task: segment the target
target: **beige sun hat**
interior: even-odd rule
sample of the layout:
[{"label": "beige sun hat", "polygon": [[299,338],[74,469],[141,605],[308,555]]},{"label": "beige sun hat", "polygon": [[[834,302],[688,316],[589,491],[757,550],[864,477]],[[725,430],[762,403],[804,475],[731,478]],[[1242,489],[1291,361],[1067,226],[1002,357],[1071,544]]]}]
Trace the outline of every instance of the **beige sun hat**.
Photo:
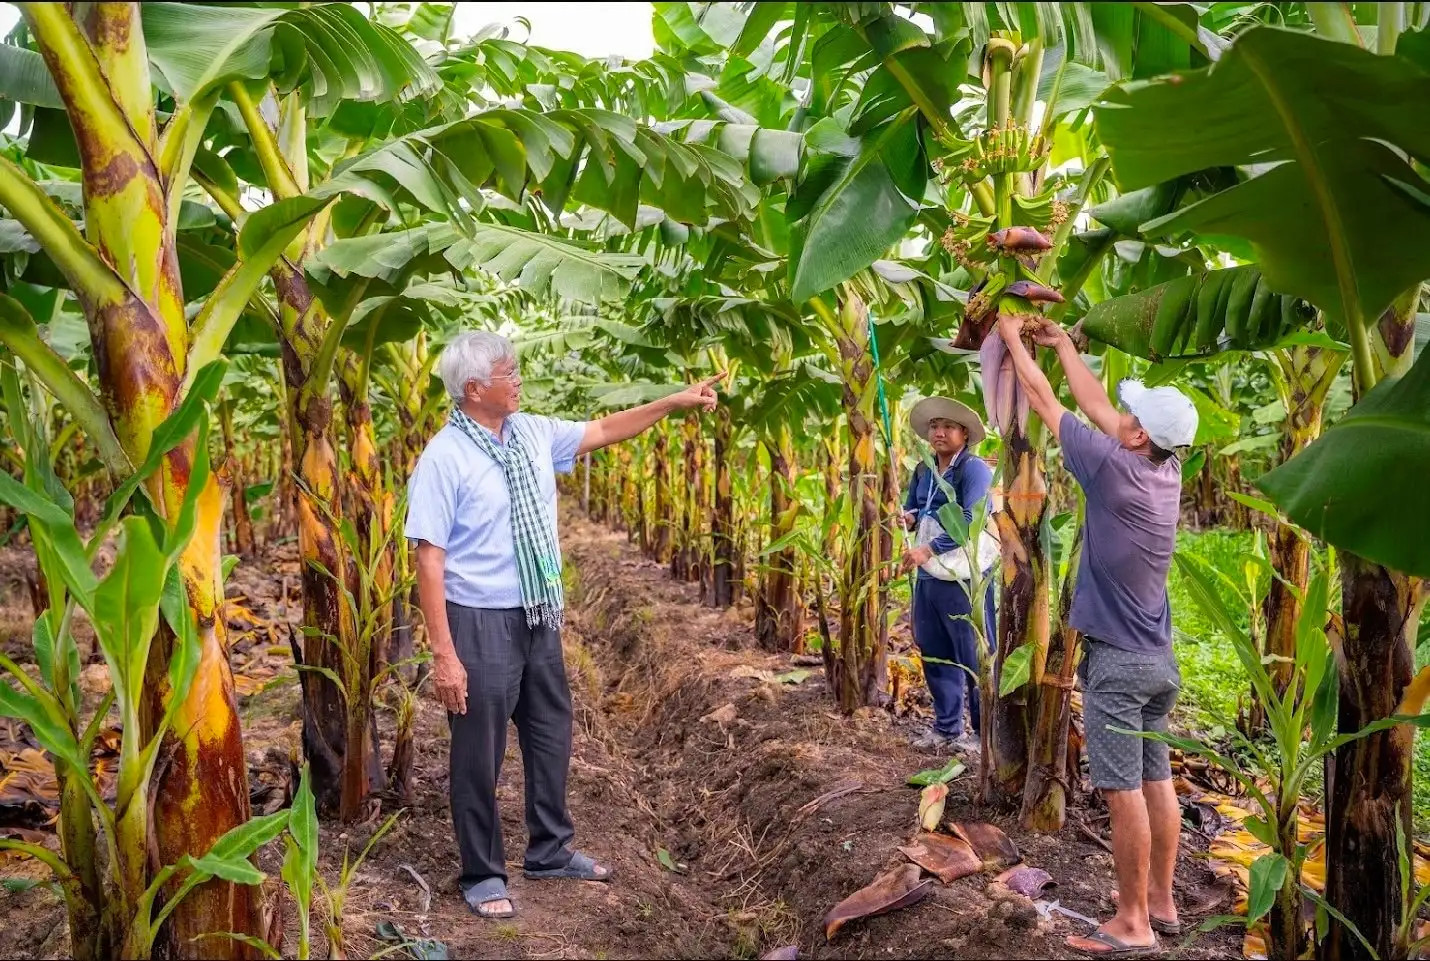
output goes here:
[{"label": "beige sun hat", "polygon": [[909,415],[911,427],[919,437],[927,439],[930,422],[935,419],[946,419],[964,426],[968,434],[967,445],[973,448],[986,437],[986,430],[978,415],[967,405],[947,397],[935,396],[921,399],[912,408]]}]

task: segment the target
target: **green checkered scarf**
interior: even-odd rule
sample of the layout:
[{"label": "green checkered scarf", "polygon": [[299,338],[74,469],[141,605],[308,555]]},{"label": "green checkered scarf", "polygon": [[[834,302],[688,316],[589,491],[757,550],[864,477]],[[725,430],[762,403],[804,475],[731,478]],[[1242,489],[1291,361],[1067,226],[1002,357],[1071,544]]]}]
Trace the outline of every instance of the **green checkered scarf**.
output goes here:
[{"label": "green checkered scarf", "polygon": [[559,555],[553,521],[543,501],[533,464],[532,447],[534,441],[521,429],[517,420],[508,420],[509,434],[505,444],[496,443],[488,431],[459,409],[454,407],[449,420],[503,469],[509,492],[512,529],[523,604],[528,624],[532,627],[543,625],[559,630],[564,619],[564,596]]}]

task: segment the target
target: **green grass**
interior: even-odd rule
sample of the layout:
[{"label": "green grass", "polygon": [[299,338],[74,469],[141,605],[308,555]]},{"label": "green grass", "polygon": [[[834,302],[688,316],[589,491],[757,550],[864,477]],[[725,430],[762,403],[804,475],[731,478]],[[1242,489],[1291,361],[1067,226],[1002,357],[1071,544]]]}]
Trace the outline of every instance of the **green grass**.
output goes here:
[{"label": "green grass", "polygon": [[[1231,646],[1203,615],[1189,593],[1184,577],[1174,564],[1170,574],[1169,590],[1174,636],[1174,646],[1183,680],[1180,708],[1183,723],[1200,736],[1220,739],[1223,730],[1235,724],[1239,701],[1249,697],[1250,686],[1248,678]],[[1195,554],[1224,571],[1241,567],[1241,558],[1252,546],[1252,534],[1244,532],[1213,532],[1197,533],[1179,532],[1178,548]]]},{"label": "green grass", "polygon": [[[1174,565],[1168,582],[1174,632],[1174,646],[1184,683],[1178,708],[1179,720],[1195,736],[1213,741],[1221,739],[1223,731],[1235,725],[1239,703],[1250,698],[1250,683],[1229,643],[1203,616],[1188,592],[1184,579]],[[1182,532],[1178,536],[1178,548],[1195,554],[1227,573],[1240,569],[1243,556],[1252,549],[1253,535],[1249,532]],[[1430,824],[1430,737],[1417,735],[1414,759],[1414,814],[1417,825]],[[1422,624],[1416,656],[1417,669],[1430,662],[1430,611]],[[1318,776],[1310,786],[1319,791]]]}]

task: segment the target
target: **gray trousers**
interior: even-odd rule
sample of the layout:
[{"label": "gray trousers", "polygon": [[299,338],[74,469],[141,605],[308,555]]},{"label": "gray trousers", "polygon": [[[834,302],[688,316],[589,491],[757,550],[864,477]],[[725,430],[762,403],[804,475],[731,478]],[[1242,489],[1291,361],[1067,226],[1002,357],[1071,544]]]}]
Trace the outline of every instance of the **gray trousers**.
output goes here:
[{"label": "gray trousers", "polygon": [[468,677],[467,711],[462,716],[449,713],[451,813],[461,859],[460,886],[464,891],[482,880],[507,877],[496,789],[506,749],[509,721],[515,720],[524,764],[526,821],[530,838],[523,863],[526,870],[558,869],[570,863],[574,830],[567,810],[566,791],[572,741],[572,709],[559,631],[545,627],[529,628],[522,609],[474,609],[448,603],[446,609],[456,651]]},{"label": "gray trousers", "polygon": [[1090,637],[1085,637],[1085,654],[1078,668],[1084,691],[1083,704],[1085,733],[1092,784],[1100,790],[1140,790],[1144,782],[1166,781],[1172,778],[1168,743],[1120,731],[1168,732],[1169,714],[1174,707],[1182,681],[1172,648],[1153,652],[1127,651]]}]

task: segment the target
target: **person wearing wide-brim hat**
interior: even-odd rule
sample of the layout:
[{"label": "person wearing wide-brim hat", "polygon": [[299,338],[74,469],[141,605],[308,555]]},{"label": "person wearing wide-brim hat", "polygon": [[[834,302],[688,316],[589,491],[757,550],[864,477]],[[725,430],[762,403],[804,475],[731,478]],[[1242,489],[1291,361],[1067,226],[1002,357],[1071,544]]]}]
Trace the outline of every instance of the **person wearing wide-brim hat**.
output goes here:
[{"label": "person wearing wide-brim hat", "polygon": [[[923,669],[933,702],[935,717],[930,729],[914,741],[917,748],[934,751],[976,750],[981,719],[977,677],[978,665],[977,635],[966,617],[972,610],[966,584],[940,560],[962,546],[939,524],[938,511],[949,501],[944,489],[923,461],[915,467],[904,503],[904,524],[918,533],[917,543],[904,554],[905,569],[918,567],[911,617],[915,642],[924,656]],[[938,472],[953,491],[967,521],[972,521],[974,508],[986,511],[992,478],[991,468],[973,452],[986,435],[982,421],[969,406],[942,396],[922,398],[909,412],[912,430],[929,443]],[[984,596],[987,637],[994,637],[994,613],[991,589]],[[987,569],[997,559],[980,555],[978,562]],[[971,725],[965,727],[965,705]]]}]

